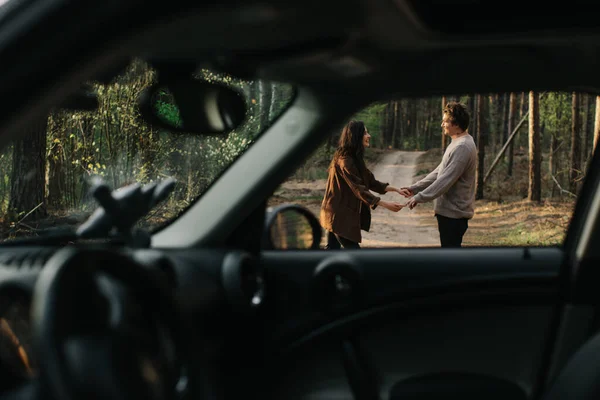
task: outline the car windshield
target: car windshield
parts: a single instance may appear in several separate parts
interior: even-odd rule
[[[232,87],[244,95],[247,106],[247,114],[244,123],[228,134],[214,135],[175,133],[151,127],[141,119],[136,104],[141,93],[153,83],[157,73],[142,60],[134,60],[124,72],[107,84],[88,82],[97,94],[100,106],[93,111],[76,111],[56,109],[33,125],[0,152],[0,208],[2,215],[0,240],[4,241],[25,236],[37,236],[48,229],[74,227],[85,221],[98,204],[88,192],[93,178],[100,177],[112,188],[117,189],[133,183],[147,184],[171,177],[177,179],[173,193],[140,221],[139,225],[154,231],[177,217],[201,195],[273,122],[293,100],[294,88],[289,84],[257,80],[245,81],[208,70],[201,70],[196,74],[198,79],[218,82]]]

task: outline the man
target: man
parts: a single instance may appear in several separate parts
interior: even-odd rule
[[[436,169],[421,180],[409,187],[401,188],[401,194],[406,197],[411,197],[407,204],[410,209],[414,208],[417,204],[434,200],[434,208],[439,228],[441,247],[461,247],[463,237],[468,227],[468,221],[473,217],[474,211],[473,207],[476,185],[477,148],[471,135],[467,133],[470,119],[467,108],[463,103],[451,102],[444,107],[442,125],[443,133],[453,139],[444,154],[441,162]]]

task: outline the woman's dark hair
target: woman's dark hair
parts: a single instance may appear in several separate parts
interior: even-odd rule
[[[359,120],[351,120],[344,127],[340,136],[338,147],[332,160],[331,167],[335,164],[339,158],[346,157],[352,157],[358,168],[361,173],[366,172],[366,167],[363,156],[364,156],[364,147],[363,140],[366,130],[364,122]]]
[[[363,160],[364,151],[363,138],[366,130],[364,122],[359,120],[350,120],[343,129],[340,137],[338,147],[334,159],[344,156],[354,157],[358,160]]]
[[[457,102],[448,102],[443,111],[444,114],[448,115],[450,122],[465,131],[467,130],[470,124],[470,118],[467,107],[465,104]]]

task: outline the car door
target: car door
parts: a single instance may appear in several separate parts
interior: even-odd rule
[[[377,393],[382,398],[399,398],[413,390],[417,378],[426,385],[432,396],[423,398],[439,398],[449,391],[448,380],[461,394],[479,388],[479,395],[488,398],[499,390],[513,390],[515,385],[530,397],[547,378],[559,315],[560,284],[559,273],[564,257],[563,249],[470,249],[452,250],[416,249],[411,251],[381,250],[350,251],[346,254],[332,254],[323,251],[293,252],[265,252],[263,260],[270,286],[269,298],[273,308],[273,314],[265,329],[278,357],[284,357],[277,364],[278,395],[290,398],[372,398]],[[591,315],[579,311],[571,322],[585,331]]]
[[[596,154],[589,169],[564,241],[561,246],[493,247],[452,249],[408,247],[329,251],[319,250],[268,250],[261,253],[268,289],[268,309],[262,330],[269,355],[266,364],[271,384],[267,390],[273,398],[312,399],[436,399],[454,395],[461,398],[536,398],[543,394],[572,354],[595,329],[595,313],[591,298],[593,280],[575,279],[591,271],[585,255],[592,249],[594,218],[590,217],[598,179],[594,167],[600,162]],[[588,250],[582,250],[582,237]]]

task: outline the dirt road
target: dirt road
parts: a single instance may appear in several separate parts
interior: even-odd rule
[[[405,208],[395,214],[380,206],[372,212],[372,223],[370,232],[363,232],[363,240],[362,247],[403,247],[432,246],[439,247],[439,236],[437,228],[437,221],[433,218],[432,203],[420,204],[413,210]],[[398,151],[385,155],[375,166],[371,166],[371,170],[377,179],[399,188],[412,184],[417,158],[423,153],[419,152]],[[404,204],[408,200],[396,193],[387,193],[382,199],[400,202]]]

